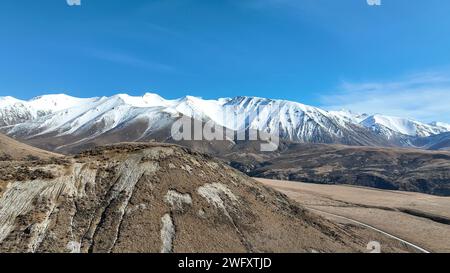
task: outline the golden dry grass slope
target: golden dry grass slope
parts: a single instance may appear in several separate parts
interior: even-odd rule
[[[330,218],[329,214],[346,217],[369,225],[412,243],[432,252],[450,252],[450,197],[442,197],[418,193],[375,189],[362,187],[339,185],[324,185],[263,179],[257,179],[262,183],[280,191],[307,208],[315,212],[325,212],[324,216]],[[342,221],[341,217],[330,217],[334,221]]]
[[[60,157],[60,155],[40,149],[24,144],[4,135],[0,134],[0,156],[2,160],[20,160],[30,158],[34,158],[47,159],[53,157]]]

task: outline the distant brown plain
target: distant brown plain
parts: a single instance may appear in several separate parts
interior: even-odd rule
[[[324,212],[322,216],[338,222],[346,222],[341,218],[332,216],[326,213],[341,216],[367,224],[432,252],[450,252],[450,198],[410,192],[392,191],[342,185],[325,185],[283,181],[263,179],[256,179],[260,182],[281,192],[308,208]]]

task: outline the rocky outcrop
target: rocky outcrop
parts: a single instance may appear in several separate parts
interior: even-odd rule
[[[13,177],[0,177],[0,230],[0,252],[64,252],[71,253],[106,252],[307,252],[364,251],[365,244],[330,222],[309,213],[282,194],[262,186],[255,181],[227,166],[208,157],[174,145],[152,144],[122,144],[98,148],[65,159],[64,163],[55,162],[31,167],[51,173],[51,177],[45,176],[26,177],[20,180]]]

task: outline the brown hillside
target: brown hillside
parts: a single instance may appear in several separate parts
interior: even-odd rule
[[[53,157],[60,157],[60,155],[33,147],[26,144],[24,144],[4,135],[0,134],[0,161],[11,160],[35,159],[39,158],[40,159],[47,159]]]
[[[366,252],[367,238],[306,211],[302,207],[279,192],[265,187],[228,166],[209,157],[174,145],[162,144],[120,144],[87,151],[73,158],[45,163],[30,167],[23,161],[23,166],[39,172],[33,176],[18,179],[12,175],[2,183],[10,184],[0,195],[0,252],[317,252]]]

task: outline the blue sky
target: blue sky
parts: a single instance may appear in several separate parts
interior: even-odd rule
[[[138,95],[148,92],[155,92],[169,99],[189,95],[211,98],[245,95],[287,99],[330,109],[346,107],[356,111],[377,112],[406,116],[426,121],[439,120],[450,121],[450,2],[439,0],[382,0],[382,6],[376,7],[367,5],[366,0],[149,0],[83,0],[80,7],[68,6],[65,0],[3,0],[0,15],[0,96],[9,95],[24,99],[47,93],[63,93],[83,97],[110,95],[121,92]]]

